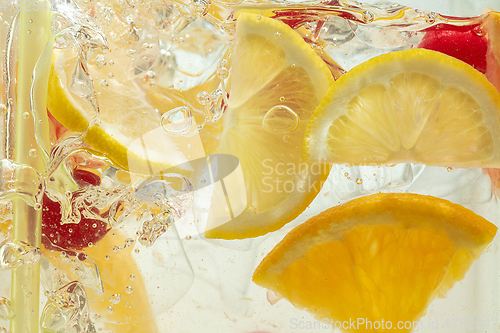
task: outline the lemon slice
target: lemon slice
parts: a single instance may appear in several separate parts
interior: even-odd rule
[[[117,166],[123,169],[142,174],[155,174],[168,168],[170,172],[176,172],[189,175],[192,170],[185,156],[173,138],[165,133],[161,128],[161,114],[147,102],[146,93],[132,80],[128,80],[122,75],[116,75],[116,78],[96,78],[94,84],[95,94],[99,108],[99,116],[90,101],[91,93],[83,88],[81,93],[77,93],[78,89],[71,90],[72,86],[78,86],[78,80],[85,80],[76,76],[75,71],[78,58],[73,50],[54,50],[55,60],[49,80],[49,86],[47,107],[53,116],[63,125],[71,131],[85,133],[83,139],[89,146],[102,155],[106,157]],[[116,55],[113,59],[118,67],[124,61],[120,55]],[[91,73],[97,76],[98,72],[89,65]]]
[[[319,160],[330,163],[363,164],[388,164],[402,162],[423,163],[429,165],[463,167],[482,167],[500,165],[500,95],[486,77],[465,63],[438,52],[421,49],[410,49],[378,56],[356,67],[340,78],[331,88],[315,112],[307,128],[304,146],[305,158],[310,161]]]
[[[414,321],[423,315],[430,302],[437,296],[443,296],[456,281],[460,281],[496,234],[497,227],[472,211],[443,199],[415,194],[401,194],[391,193],[362,197],[324,211],[291,231],[262,261],[254,273],[253,281],[289,300],[294,306],[308,310],[318,319],[329,318],[340,322],[363,318],[367,322],[391,321],[394,329],[399,321]],[[385,331],[365,329],[364,324],[358,331],[366,332]]]
[[[302,162],[302,146],[306,125],[319,102],[334,80],[327,66],[308,44],[294,31],[284,23],[251,13],[240,13],[236,28],[236,45],[232,55],[231,82],[228,107],[223,118],[223,131],[219,139],[218,153],[234,155],[239,159],[238,169],[214,190],[205,235],[209,238],[238,239],[259,236],[278,229],[299,215],[315,197],[328,173],[328,168],[318,166],[313,170]]]

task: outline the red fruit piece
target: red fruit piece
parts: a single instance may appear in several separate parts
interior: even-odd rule
[[[76,250],[80,250],[89,246],[89,243],[96,244],[99,240],[103,238],[110,229],[108,224],[99,220],[82,217],[80,223],[73,223],[61,224],[62,218],[61,207],[59,203],[51,200],[45,194],[43,198],[42,219],[42,242],[45,247],[50,250],[61,250],[65,249]]]
[[[80,168],[75,168],[77,169],[74,169],[72,174],[73,178],[77,184],[81,187],[90,186],[88,185],[95,186],[99,186],[101,183],[101,177],[97,174],[91,171]]]
[[[478,36],[473,30],[461,31],[451,30],[440,28],[439,29],[428,31],[422,39],[418,47],[441,52],[450,56],[454,57],[467,63],[482,73],[486,73],[486,63],[487,39],[483,36]]]
[[[42,242],[45,247],[51,250],[80,250],[89,246],[89,243],[96,244],[99,240],[103,238],[110,229],[106,222],[96,219],[87,218],[82,215],[79,223],[71,223],[61,224],[62,219],[61,204],[52,200],[44,193],[42,211]],[[75,169],[73,173],[76,182],[83,185],[91,185],[95,186],[100,185],[100,177],[89,171],[81,169]],[[79,195],[77,192],[72,195]],[[97,208],[95,213],[98,214]]]

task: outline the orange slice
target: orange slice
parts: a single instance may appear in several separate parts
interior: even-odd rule
[[[269,289],[289,300],[294,306],[308,310],[318,319],[329,318],[342,322],[362,318],[372,321],[391,321],[395,326],[398,321],[413,321],[422,316],[430,302],[437,296],[442,296],[456,281],[460,281],[473,263],[480,255],[496,234],[497,227],[473,212],[461,206],[442,199],[414,194],[377,194],[353,200],[345,204],[328,209],[294,229],[266,256],[254,272],[253,281],[259,285]],[[358,332],[373,332],[369,328]]]

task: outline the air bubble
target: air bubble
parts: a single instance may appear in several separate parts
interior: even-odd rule
[[[280,39],[281,37],[281,33],[280,32],[276,32],[274,35],[275,40],[276,39]]]
[[[11,304],[10,300],[4,297],[0,296],[0,319],[6,320],[10,320],[14,318],[15,316],[15,312]]]
[[[265,130],[271,133],[282,134],[288,133],[294,131],[298,127],[299,123],[299,117],[293,110],[286,106],[282,105],[277,105],[270,109],[266,114],[263,119],[262,125]]]
[[[113,314],[114,310],[113,307],[109,306],[107,309],[107,313],[110,315]]]
[[[28,112],[24,112],[22,115],[23,119],[29,119],[30,115],[30,113]]]
[[[161,120],[161,127],[164,132],[169,135],[175,136],[179,136],[186,135],[191,129],[193,121],[191,111],[189,107],[183,106],[168,111],[162,115]]]
[[[128,294],[132,294],[133,292],[133,288],[131,286],[127,286],[125,289],[125,292]]]
[[[31,30],[29,30],[28,29],[27,34],[31,34]]]
[[[279,98],[280,102],[284,102],[285,101],[285,97],[283,96],[282,96]]]
[[[150,70],[146,72],[146,78],[152,80],[150,79],[154,79],[156,77],[156,73],[154,71]]]
[[[109,254],[108,256],[107,254],[105,257],[105,260],[109,260],[110,258]]]
[[[228,64],[226,59],[223,59],[219,61],[217,65],[217,68],[226,67],[227,67],[227,63]]]
[[[135,279],[135,275],[131,274],[129,277],[130,281],[134,281]]]
[[[372,22],[374,18],[374,14],[372,12],[368,11],[364,11],[362,15],[362,18],[365,23],[370,23]]]
[[[196,97],[199,104],[204,105],[205,105],[210,102],[210,94],[206,91],[202,91],[198,93]]]
[[[198,17],[204,17],[209,11],[210,2],[205,0],[194,0],[190,2],[189,8],[192,14]]]
[[[223,115],[227,107],[227,93],[225,90],[218,88],[211,92],[209,98],[207,98],[205,106],[205,112],[208,118],[207,119],[208,121],[215,122],[219,120]]]
[[[363,179],[361,178],[357,178],[356,180],[356,184],[361,185],[363,183]]]
[[[40,260],[41,254],[40,248],[30,246],[30,245],[24,242],[20,241],[4,240],[0,245],[0,269],[11,269],[17,267],[21,265],[37,263]]]
[[[121,295],[119,294],[113,294],[109,300],[110,302],[114,304],[118,304],[121,300]]]
[[[41,210],[42,206],[40,203],[35,203],[34,205],[34,209],[37,211]]]
[[[33,158],[37,157],[37,150],[35,149],[30,149],[28,153],[29,156]]]
[[[486,30],[482,27],[484,26],[476,26],[472,31],[473,33],[479,37],[484,37],[486,34]]]
[[[217,70],[217,74],[218,78],[222,80],[226,79],[229,75],[229,70],[225,67],[219,67]]]
[[[101,79],[99,82],[99,85],[104,88],[108,87],[108,83],[105,79]]]
[[[435,23],[435,18],[437,14],[433,12],[431,12],[426,15],[425,14],[425,19],[427,23],[431,24]]]
[[[247,213],[252,216],[256,214],[256,208],[251,206],[247,209]]]
[[[6,112],[7,108],[5,104],[0,103],[0,115],[2,115]]]
[[[284,135],[283,137],[283,141],[286,142],[290,142],[290,138],[291,139],[289,135]]]
[[[107,62],[105,58],[103,57],[105,56],[99,55],[96,60],[96,66],[100,69],[104,68],[106,66]]]

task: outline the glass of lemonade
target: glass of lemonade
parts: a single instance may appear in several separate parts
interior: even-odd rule
[[[395,330],[405,332],[496,332],[500,330],[498,243],[497,239],[500,149],[500,5],[495,1],[404,1],[400,3],[377,1],[309,1],[109,0],[5,1],[0,5],[0,43],[2,51],[0,90],[1,139],[0,189],[0,332],[326,332],[373,332]]]

